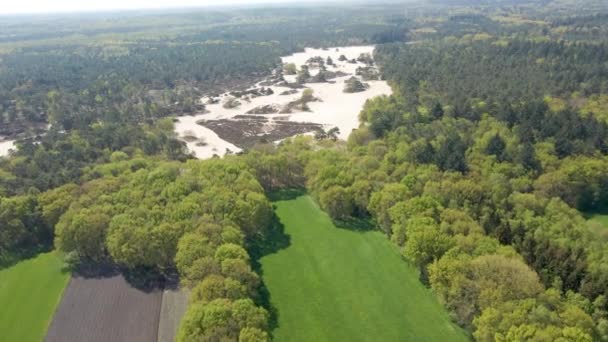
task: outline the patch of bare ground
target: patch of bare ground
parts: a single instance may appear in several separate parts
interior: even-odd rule
[[[50,342],[145,342],[156,341],[158,337],[159,320],[163,291],[155,286],[148,286],[142,289],[133,287],[123,275],[117,272],[107,272],[106,274],[88,275],[74,275],[65,291],[47,334],[45,341]]]
[[[181,320],[187,310],[189,295],[189,291],[186,289],[168,289],[163,292],[158,331],[158,342],[174,342],[177,334]]]
[[[282,118],[272,120],[264,117],[247,117],[238,119],[203,120],[196,123],[211,130],[215,133],[222,139],[231,143],[241,148],[248,148],[260,143],[276,141],[297,135],[319,130],[323,128],[322,124],[299,122],[287,121]]]

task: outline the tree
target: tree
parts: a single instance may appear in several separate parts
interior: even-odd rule
[[[75,252],[84,259],[89,259],[93,261],[102,261],[106,256],[105,239],[111,219],[109,215],[105,214],[105,209],[92,207],[94,208],[70,211],[61,217],[55,229],[55,245],[61,250],[67,253],[71,252]]]
[[[310,88],[305,88],[307,89],[304,89],[301,97],[301,101],[302,103],[306,103],[310,102],[314,100],[314,90]]]
[[[392,223],[389,210],[397,203],[411,196],[411,192],[405,185],[397,183],[393,183],[391,184],[387,184],[379,191],[373,193],[370,199],[368,209],[374,216],[379,226],[386,233],[390,235]]]
[[[264,331],[256,328],[243,328],[240,333],[239,336],[239,342],[268,342],[269,340],[268,334]]]
[[[302,65],[297,75],[296,82],[299,84],[303,84],[307,82],[311,77],[308,66],[306,65]]]
[[[355,93],[362,92],[368,89],[370,85],[362,82],[357,78],[353,76],[354,77],[352,77],[345,81],[344,92],[347,93]]]
[[[332,219],[337,220],[345,219],[351,216],[353,212],[353,201],[351,193],[346,188],[339,186],[333,186],[322,192],[319,197],[321,206],[329,215]]]
[[[420,164],[425,164],[432,163],[435,159],[435,149],[429,141],[424,139],[419,139],[421,140],[417,140],[410,145],[410,149],[409,153],[411,161]]]
[[[440,232],[438,228],[430,228],[422,230],[410,232],[408,231],[407,237],[403,251],[403,255],[416,265],[419,269],[424,270],[427,265],[440,257],[453,246],[453,242],[450,237]]]
[[[466,144],[460,136],[460,135],[454,132],[450,132],[446,137],[445,141],[442,143],[437,151],[435,158],[436,158],[435,162],[443,171],[451,171],[466,172],[468,168],[466,162],[465,153],[467,148]]]
[[[497,161],[501,162],[505,160],[506,158],[505,154],[506,144],[498,133],[493,136],[489,140],[485,150],[486,154],[490,155],[494,155],[496,157]]]
[[[522,165],[528,170],[536,171],[540,171],[541,166],[539,162],[536,157],[535,147],[529,142],[523,144],[520,157]]]
[[[190,296],[190,302],[193,303],[200,302],[207,303],[213,300],[224,298],[234,300],[246,298],[248,293],[246,286],[234,279],[230,278],[225,278],[219,275],[211,275],[207,277],[194,288]]]
[[[181,322],[177,338],[177,342],[198,341],[206,341],[237,340],[242,331],[247,328],[256,329],[262,331],[267,327],[267,323],[268,315],[264,309],[256,306],[250,299],[240,299],[235,301],[231,301],[227,299],[217,299],[205,304],[202,302],[196,303],[190,306],[183,318]],[[249,337],[253,334],[260,336],[258,332],[249,330],[244,333],[245,337]]]
[[[238,245],[230,243],[222,245],[218,247],[215,253],[215,258],[220,264],[224,261],[228,259],[239,259],[245,261],[249,261],[249,256],[246,250],[242,247]]]
[[[440,104],[442,103],[437,102],[432,108],[430,113],[431,119],[436,120],[437,120],[441,119],[444,115],[444,110],[442,105]]]
[[[283,69],[284,74],[289,75],[296,75],[297,73],[297,68],[295,64],[293,63],[286,63],[288,64],[284,64]]]

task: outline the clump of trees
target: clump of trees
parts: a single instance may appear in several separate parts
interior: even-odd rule
[[[178,341],[249,338],[259,341],[267,341],[268,313],[252,301],[258,297],[259,277],[251,268],[249,255],[245,248],[248,241],[258,237],[270,223],[272,210],[262,188],[244,164],[235,158],[226,160],[192,161],[185,163],[159,161],[148,159],[130,159],[116,155],[115,162],[94,167],[85,177],[91,179],[81,186],[67,185],[45,194],[41,201],[39,219],[51,225],[55,223],[55,246],[67,254],[71,263],[90,263],[109,262],[117,264],[128,270],[144,269],[164,273],[179,272],[181,284],[192,289],[191,303],[180,328]],[[223,311],[221,322],[209,318]]]
[[[297,68],[295,64],[293,63],[287,63],[283,65],[283,71],[285,75],[296,75],[297,73]]]
[[[0,158],[0,194],[5,196],[25,194],[33,190],[42,191],[55,188],[65,184],[79,182],[81,177],[86,173],[85,169],[100,163],[109,163],[119,153],[129,157],[148,156],[156,156],[174,160],[184,160],[188,158],[184,143],[178,140],[174,132],[171,119],[161,119],[152,124],[136,125],[124,122],[118,118],[114,121],[108,118],[81,129],[74,129],[67,132],[58,127],[53,126],[48,132],[37,141],[30,139],[17,142],[18,150],[9,158]]]
[[[369,84],[364,83],[360,81],[357,77],[354,76],[345,81],[344,92],[347,93],[354,93],[366,91],[369,87]]]
[[[236,97],[229,96],[224,102],[222,106],[226,109],[233,109],[238,107],[242,104],[241,103]]]
[[[303,84],[308,82],[311,77],[311,74],[310,74],[308,65],[302,65],[299,70],[297,75],[296,82],[299,84]]]

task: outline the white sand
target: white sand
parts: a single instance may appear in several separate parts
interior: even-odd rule
[[[5,141],[0,141],[0,157],[5,156],[6,156],[9,154],[10,150],[14,150],[16,149],[15,142],[14,140],[7,140]]]
[[[359,126],[358,114],[367,100],[376,96],[391,94],[391,89],[385,81],[368,81],[370,88],[364,92],[348,94],[343,92],[344,82],[355,74],[356,68],[364,65],[360,63],[355,64],[337,61],[342,53],[349,59],[356,59],[362,53],[373,54],[374,46],[361,46],[359,47],[347,47],[331,48],[326,50],[318,49],[307,49],[303,52],[282,58],[283,63],[295,63],[298,68],[306,62],[310,57],[321,56],[324,60],[331,57],[336,65],[335,67],[328,66],[328,71],[340,71],[350,75],[334,79],[335,83],[313,83],[305,84],[306,87],[313,89],[315,97],[320,98],[323,102],[312,102],[308,104],[312,112],[300,112],[289,114],[289,121],[317,123],[324,125],[327,130],[337,126],[340,130],[340,138],[346,139],[353,129]],[[222,105],[226,93],[222,95],[222,102],[214,105],[207,105],[208,113],[192,116],[180,117],[174,126],[180,138],[192,134],[206,143],[206,146],[196,146],[197,141],[187,143],[188,148],[200,159],[210,158],[214,155],[223,156],[228,148],[231,152],[239,152],[241,149],[221,139],[213,131],[195,123],[202,120],[230,119],[237,115],[244,114],[248,111],[259,106],[275,104],[282,106],[301,97],[302,89],[292,95],[278,95],[289,88],[283,87],[269,86],[274,91],[274,95],[257,97],[248,102],[241,100],[242,105],[233,109],[225,109]],[[289,83],[295,81],[295,76],[284,76]],[[313,76],[319,71],[311,67],[310,71]],[[278,114],[266,115],[266,117],[285,116]]]

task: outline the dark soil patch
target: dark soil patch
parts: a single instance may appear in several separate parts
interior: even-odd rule
[[[87,277],[76,275],[71,279],[49,329],[45,341],[50,342],[102,342],[111,341],[148,342],[157,340],[160,310],[163,292],[158,289],[143,291],[131,286],[124,276],[112,269],[107,269],[91,277]]]
[[[216,133],[221,138],[241,148],[249,148],[259,143],[265,143],[280,140],[300,134],[316,131],[322,129],[322,125],[314,123],[306,123],[277,120],[270,121],[257,118],[241,118],[244,116],[238,116],[242,119],[229,119],[199,121],[198,124],[210,129]]]

